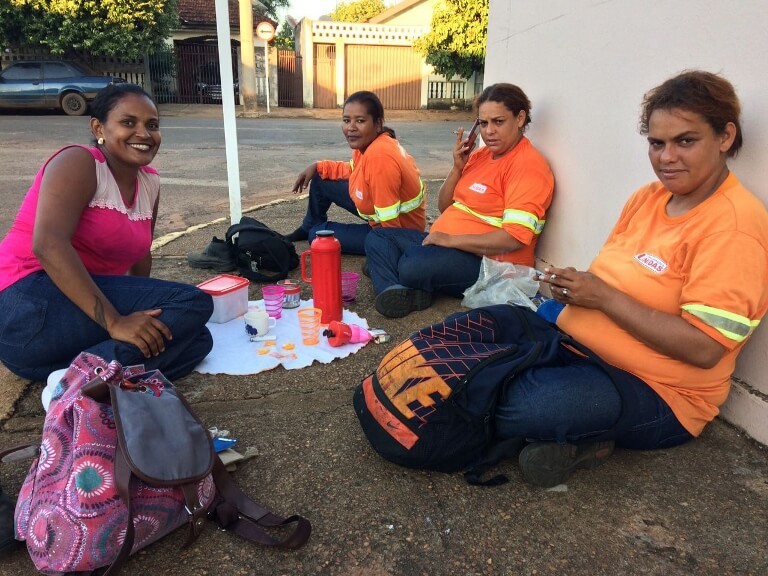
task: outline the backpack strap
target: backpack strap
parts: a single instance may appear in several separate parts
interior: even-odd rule
[[[464,472],[464,477],[466,482],[472,485],[488,487],[493,486],[498,486],[507,483],[509,480],[507,476],[503,474],[499,474],[487,480],[482,480],[481,477],[487,470],[490,467],[505,459],[513,458],[519,453],[525,443],[524,437],[514,437],[493,444],[485,453],[482,459],[476,463],[469,469]]]
[[[0,462],[5,463],[15,462],[36,457],[40,452],[40,448],[39,444],[23,444],[25,445],[20,445],[0,451]]]
[[[296,549],[306,544],[311,532],[311,523],[301,516],[295,515],[285,518],[276,515],[249,498],[231,478],[217,455],[212,474],[221,499],[211,507],[209,518],[217,522],[220,528],[230,531],[245,539],[259,544],[291,549]],[[281,541],[267,533],[264,529],[288,526],[296,522],[295,530]]]

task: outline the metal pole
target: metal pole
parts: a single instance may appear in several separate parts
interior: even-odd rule
[[[233,85],[234,83],[232,68],[231,42],[229,21],[228,0],[215,0],[219,59],[220,63],[221,87],[225,141],[231,224],[239,223],[242,215],[236,123]]]
[[[265,69],[266,91],[266,108],[268,115],[270,112],[270,100],[269,79],[269,75],[268,48],[268,43],[269,42],[265,41],[264,49],[265,57]]]

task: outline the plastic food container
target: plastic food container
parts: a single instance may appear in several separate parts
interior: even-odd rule
[[[200,283],[197,287],[213,297],[214,309],[209,322],[218,323],[224,323],[239,317],[246,313],[248,309],[248,289],[249,283],[248,279],[232,275],[222,274]]]

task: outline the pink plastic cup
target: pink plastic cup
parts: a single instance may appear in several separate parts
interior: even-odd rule
[[[264,301],[264,305],[267,312],[268,316],[277,319],[281,318],[284,298],[285,287],[280,285],[268,285],[262,287],[262,293]]]
[[[342,297],[342,302],[351,302],[355,301],[359,279],[359,274],[355,272],[348,272],[344,271],[341,275]]]
[[[319,341],[320,324],[322,312],[319,308],[313,308],[300,308],[297,312],[303,344],[308,346],[317,345]]]

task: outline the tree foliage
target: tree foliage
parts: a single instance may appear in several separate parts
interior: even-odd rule
[[[382,12],[386,9],[382,0],[351,0],[353,1],[339,3],[334,11],[330,13],[331,20],[341,22],[363,23]]]
[[[33,47],[46,47],[54,54],[64,54],[72,50],[84,50],[97,55],[108,55],[129,58],[139,57],[161,45],[178,25],[178,0],[0,0],[0,44]]]
[[[450,79],[455,76],[469,78],[473,72],[483,70],[486,50],[489,0],[443,0],[441,4],[436,4],[432,18],[430,31],[415,42],[414,46],[425,58],[427,63],[433,66],[436,72]]]
[[[257,11],[262,10],[263,14],[271,19],[275,22],[279,21],[277,10],[280,8],[286,8],[289,6],[290,0],[256,0],[253,3],[257,10]],[[254,20],[258,16],[254,13]]]
[[[279,29],[275,39],[275,45],[278,49],[285,50],[295,50],[295,41],[294,28],[289,23],[287,19],[286,19]]]

